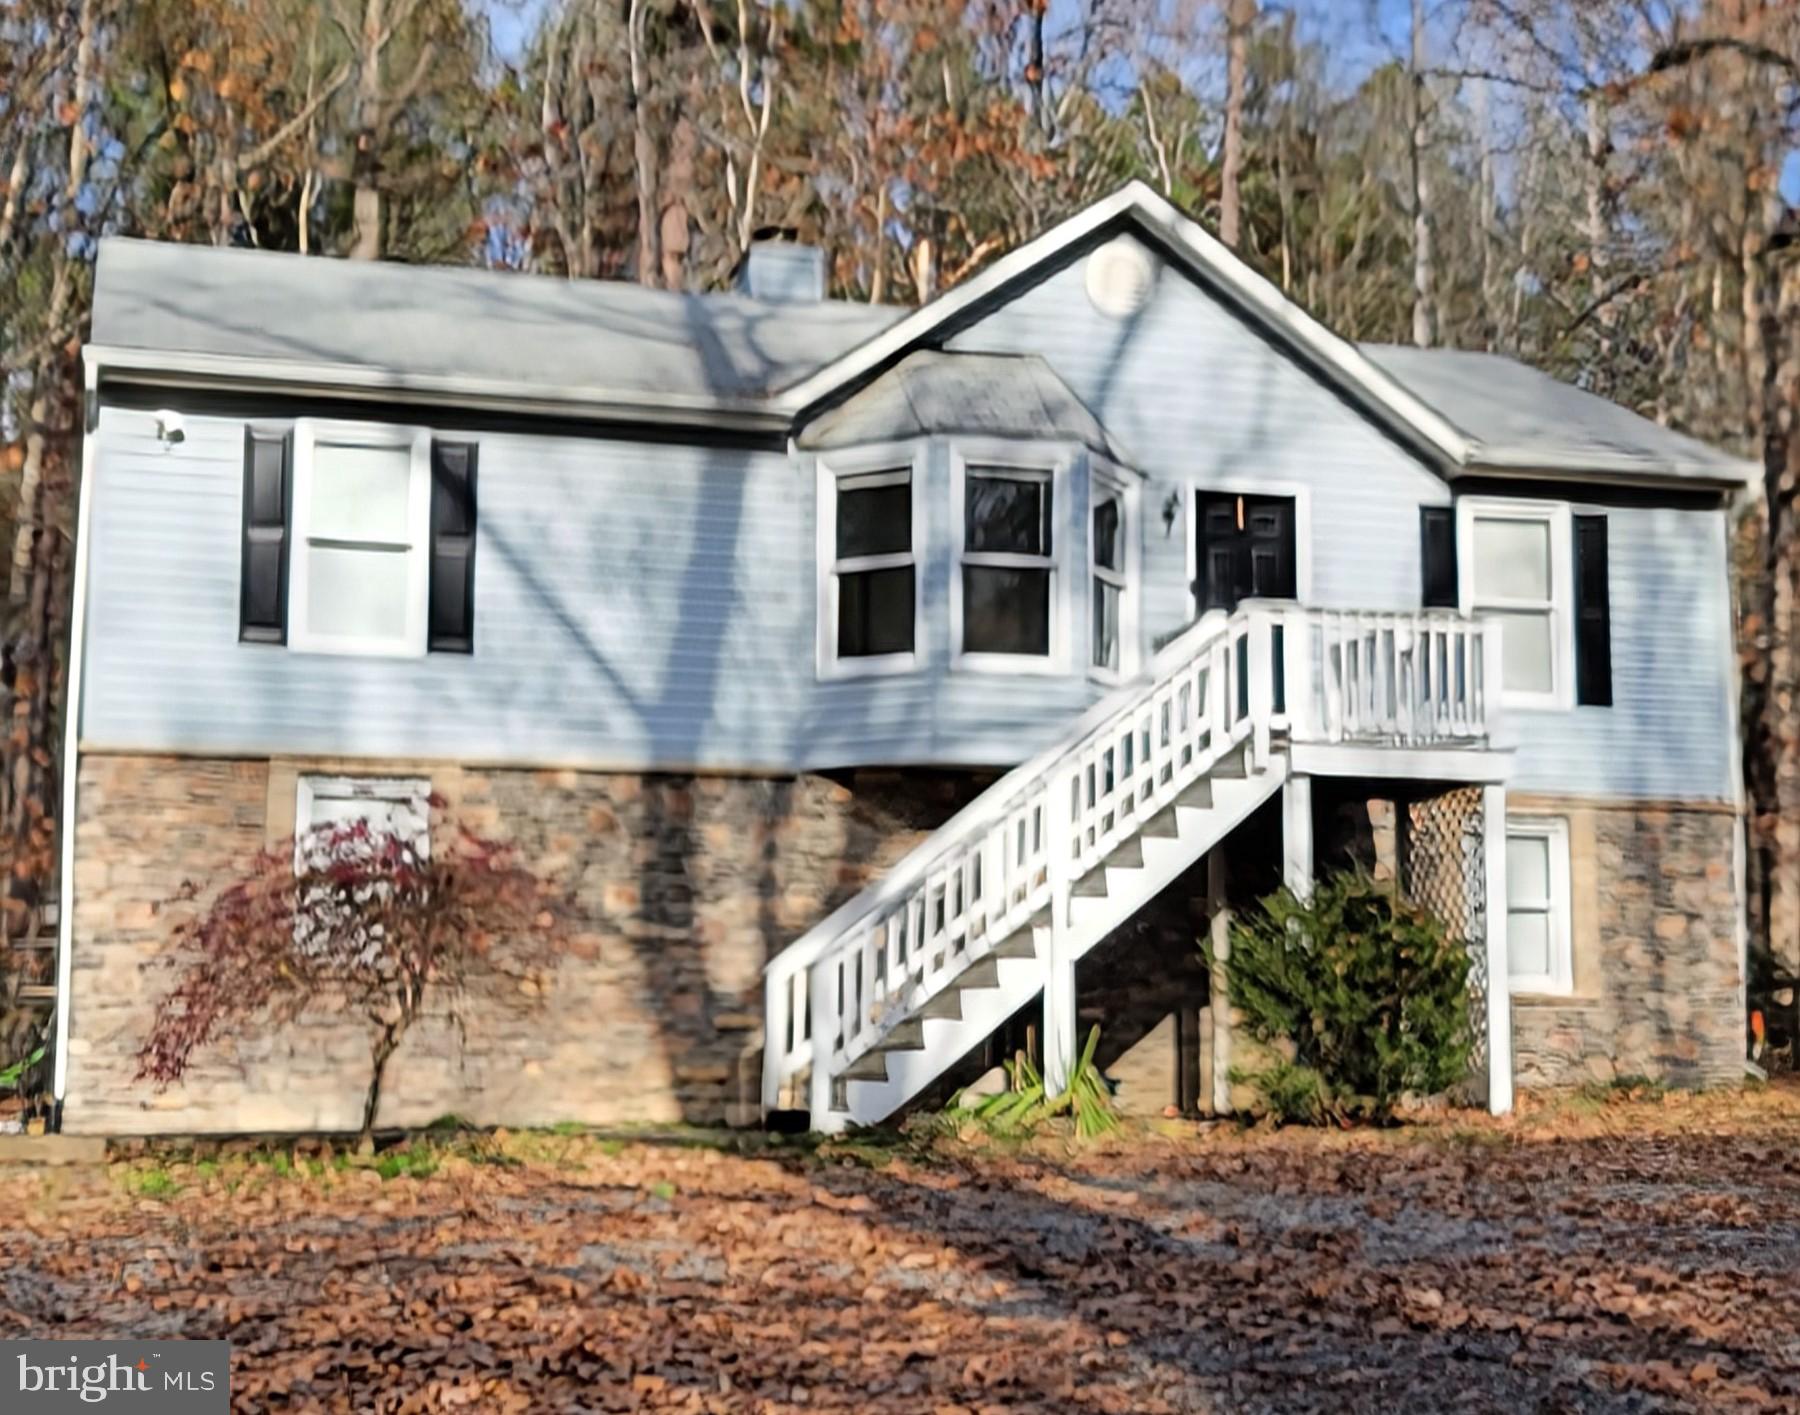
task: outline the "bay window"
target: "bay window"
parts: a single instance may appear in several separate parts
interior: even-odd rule
[[[968,666],[1051,666],[1057,658],[1056,648],[1061,627],[1057,622],[1055,541],[1056,479],[1053,470],[959,463],[961,542],[953,589],[953,643],[958,662]]]
[[[821,464],[821,562],[828,566],[821,605],[820,665],[823,672],[836,676],[905,670],[914,666],[917,634],[918,572],[915,550],[915,487],[911,465],[875,465],[866,470],[838,471]]]

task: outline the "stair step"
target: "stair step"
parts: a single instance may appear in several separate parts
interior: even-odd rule
[[[1144,822],[1139,834],[1145,837],[1170,839],[1179,837],[1179,830],[1173,806],[1165,808]],[[1210,797],[1210,786],[1207,793]]]
[[[883,1053],[906,1051],[923,1051],[925,1047],[922,1019],[915,1017],[899,1023],[886,1034],[874,1050]]]
[[[1175,805],[1192,809],[1211,809],[1214,803],[1211,780],[1203,777],[1188,786],[1176,798]]]
[[[888,1078],[885,1056],[880,1051],[872,1051],[859,1058],[839,1074],[839,1079],[846,1081],[872,1081],[885,1082]]]
[[[1105,877],[1104,866],[1097,866],[1079,879],[1073,884],[1071,892],[1074,897],[1084,897],[1105,898],[1109,893]]]
[[[1213,765],[1210,774],[1213,779],[1246,779],[1248,775],[1247,758],[1247,749],[1240,747],[1231,751],[1221,758]]]
[[[1135,835],[1120,842],[1104,859],[1103,866],[1110,868],[1141,868],[1145,864],[1141,840]]]
[[[963,1018],[960,1000],[961,988],[953,986],[946,989],[929,1000],[918,1009],[917,1015],[920,1019],[935,1018],[959,1021]]]
[[[995,987],[999,984],[998,962],[991,954],[977,961],[958,975],[956,985],[961,989]]]
[[[992,955],[997,958],[1027,958],[1036,956],[1035,924],[1028,924],[1003,940],[993,948]]]

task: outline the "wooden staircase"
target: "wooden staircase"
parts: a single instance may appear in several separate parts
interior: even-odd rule
[[[804,1110],[816,1131],[879,1123],[903,1109],[1037,996],[1045,998],[1046,1083],[1057,1086],[1074,1046],[1073,966],[1078,959],[1149,903],[1284,785],[1294,741],[1370,740],[1398,748],[1483,741],[1498,635],[1484,642],[1479,625],[1447,614],[1345,616],[1260,603],[1209,614],[1159,651],[1143,680],[1120,687],[1075,721],[1059,741],[997,782],[874,883],[772,959],[765,973],[764,1111]]]

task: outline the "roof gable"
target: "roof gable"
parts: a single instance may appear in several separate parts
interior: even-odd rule
[[[1327,328],[1146,184],[1135,181],[988,266],[968,281],[897,321],[777,394],[777,403],[796,417],[842,398],[912,350],[938,345],[1116,233],[1131,232],[1145,239],[1180,268],[1421,456],[1442,474],[1565,476],[1585,480],[1667,482],[1736,489],[1758,475],[1754,464],[1698,442],[1503,356],[1354,344]],[[1467,358],[1493,364],[1491,395],[1464,375]]]

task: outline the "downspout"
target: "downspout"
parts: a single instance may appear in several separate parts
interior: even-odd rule
[[[1722,636],[1727,660],[1730,729],[1727,736],[1729,770],[1731,774],[1733,814],[1732,851],[1735,937],[1738,967],[1737,987],[1739,1012],[1748,1036],[1748,966],[1749,962],[1748,885],[1748,790],[1745,778],[1742,732],[1743,669],[1738,640],[1739,623],[1734,551],[1738,525],[1759,497],[1761,488],[1752,483],[1728,498],[1723,519],[1727,585],[1726,610]],[[1746,1070],[1755,1064],[1746,1057]]]
[[[53,1088],[53,1128],[60,1132],[66,1095],[71,1005],[72,944],[77,796],[88,568],[89,533],[99,414],[98,365],[84,358],[83,427],[64,727],[60,832],[59,897],[56,976],[57,980]]]

